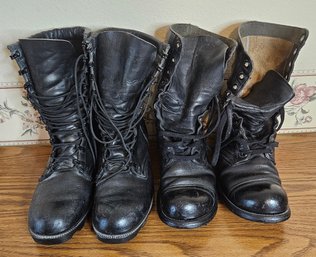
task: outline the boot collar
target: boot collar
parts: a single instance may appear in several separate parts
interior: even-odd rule
[[[287,55],[288,57],[284,56],[285,60],[278,68],[278,72],[288,81],[293,70],[295,61],[308,36],[308,29],[269,23],[254,21],[248,21],[250,22],[241,23],[239,27],[233,31],[231,37],[237,40],[238,44],[237,53],[235,57],[235,65],[233,73],[228,82],[228,89],[234,94],[240,96],[244,94],[244,87],[251,76],[254,68],[251,54],[248,48],[248,37],[259,37],[258,44],[260,43],[260,38],[268,37],[283,40],[289,42],[292,46]]]

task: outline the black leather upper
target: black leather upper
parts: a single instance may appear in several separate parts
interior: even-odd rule
[[[278,172],[275,166],[274,157],[274,147],[277,146],[275,139],[277,127],[279,126],[277,118],[281,113],[284,106],[294,95],[293,90],[282,76],[273,71],[269,71],[261,82],[254,86],[251,92],[246,98],[240,98],[232,95],[227,99],[231,114],[227,114],[232,117],[232,128],[229,137],[222,142],[222,148],[220,158],[218,165],[218,176],[221,189],[224,193],[236,206],[253,213],[271,214],[284,212],[288,209],[287,197],[282,187]]]
[[[221,149],[217,169],[219,186],[225,202],[230,209],[241,217],[255,221],[268,222],[278,222],[286,220],[291,216],[286,193],[282,187],[278,172],[275,165],[274,149],[278,144],[275,140],[277,130],[281,128],[284,117],[284,106],[294,95],[292,88],[288,83],[296,59],[308,36],[308,32],[306,29],[262,22],[250,21],[241,24],[231,35],[238,41],[238,46],[232,75],[228,82],[220,124],[217,131],[217,141],[213,161],[215,165],[221,145]]]
[[[144,102],[151,85],[157,81],[160,70],[161,56],[166,47],[148,35],[135,31],[111,28],[97,32],[92,39],[93,50],[95,54],[96,80],[94,94],[91,100],[93,107],[99,133],[98,140],[101,144],[98,171],[96,177],[96,186],[94,206],[92,216],[93,226],[101,240],[126,240],[132,235],[136,235],[137,231],[144,222],[151,208],[153,192],[152,176],[151,172],[146,128],[142,119]]]
[[[217,199],[215,189],[215,176],[208,162],[205,137],[216,124],[218,103],[216,98],[222,85],[226,63],[234,49],[234,42],[189,24],[174,24],[170,29],[168,42],[171,48],[164,73],[159,88],[155,108],[157,120],[158,139],[161,155],[161,172],[160,187],[158,197],[158,208],[160,212],[160,217],[168,224],[172,226],[189,227],[189,222],[180,224],[172,223],[174,221],[196,221],[207,216],[208,220],[197,222],[194,226],[198,226],[209,221],[214,214],[217,207]]]
[[[18,44],[11,45],[9,48],[16,59],[26,80],[25,87],[28,93],[28,97],[33,105],[39,112],[44,123],[49,133],[52,146],[52,152],[46,168],[34,193],[29,211],[29,227],[31,232],[35,237],[58,236],[71,230],[87,215],[90,204],[92,189],[92,180],[94,164],[93,142],[88,131],[87,116],[82,106],[82,100],[77,98],[79,93],[84,95],[88,89],[85,83],[86,75],[81,58],[83,51],[77,47],[81,46],[74,41],[83,41],[84,28],[77,27],[75,28],[55,29],[54,33],[50,31],[41,33],[29,38],[20,40]],[[76,85],[75,74],[79,78]],[[78,61],[78,67],[76,68],[76,61]]]

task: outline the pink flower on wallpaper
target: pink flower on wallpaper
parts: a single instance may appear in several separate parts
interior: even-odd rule
[[[294,105],[298,105],[309,102],[311,97],[315,94],[316,94],[316,86],[308,86],[308,85],[304,83],[305,84],[299,84],[294,87],[295,97],[289,102]]]

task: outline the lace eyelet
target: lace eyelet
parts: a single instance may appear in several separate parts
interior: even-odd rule
[[[14,54],[10,55],[11,60],[13,60],[19,57],[20,57],[20,52],[19,51],[15,51]]]
[[[21,76],[27,73],[28,71],[28,69],[26,67],[18,71],[18,74]]]
[[[239,152],[238,156],[241,158],[247,158],[248,156],[248,154],[241,152]]]
[[[27,91],[30,86],[30,83],[28,82],[26,82],[23,87],[24,87],[25,91],[26,89]]]
[[[293,52],[293,55],[297,55],[296,54],[298,50],[296,47]]]
[[[226,91],[226,97],[229,97],[231,95],[231,91],[227,90],[229,91]]]

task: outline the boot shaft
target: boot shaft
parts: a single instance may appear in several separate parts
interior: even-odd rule
[[[291,100],[294,96],[293,90],[286,80],[277,72],[271,70],[265,75],[261,81],[255,84],[249,94],[243,98],[230,94],[227,98],[219,127],[217,133],[217,140],[221,145],[221,156],[219,159],[218,167],[227,167],[247,158],[251,159],[254,156],[260,156],[274,162],[274,148],[278,145],[275,141],[277,131],[281,128],[284,118],[284,105]],[[219,147],[218,142],[214,150],[213,161],[213,165],[216,165],[219,154]]]
[[[50,136],[50,140],[52,145],[52,153],[45,173],[43,179],[47,177],[56,171],[80,166],[84,173],[90,176],[95,158],[94,154],[95,150],[95,146],[88,130],[88,115],[84,107],[87,107],[87,92],[89,88],[87,81],[83,52],[82,43],[88,32],[82,27],[54,29],[49,31],[45,31],[25,39],[20,39],[18,43],[7,46],[12,53],[11,58],[16,60],[21,70],[19,72],[25,79],[25,87],[29,99],[36,110],[38,110]]]
[[[162,69],[163,69],[169,46],[160,42],[154,38],[148,35],[138,31],[118,28],[109,28],[94,33],[87,41],[87,46],[89,58],[89,67],[93,90],[92,95],[91,103],[95,113],[98,125],[103,136],[114,136],[119,133],[121,138],[125,132],[130,133],[141,120],[145,111],[143,107],[150,92],[151,86],[159,81]]]
[[[69,128],[74,127],[78,127],[79,118],[76,92],[80,88],[76,89],[76,83],[82,83],[86,78],[86,73],[83,67],[83,52],[82,43],[88,31],[81,27],[68,28],[55,29],[48,31],[42,32],[25,39],[20,39],[18,43],[8,46],[9,49],[12,53],[12,58],[16,60],[21,70],[19,73],[24,76],[25,82],[25,88],[28,92],[28,96],[33,105],[40,113],[49,130],[64,123],[56,118],[53,117],[65,117],[64,126]],[[88,85],[85,83],[82,90],[87,90]]]
[[[159,129],[167,130],[184,134],[196,134],[199,128],[203,126],[201,119],[208,119],[207,114],[207,110],[213,98],[218,95],[223,82],[224,72],[226,68],[226,64],[235,48],[235,42],[192,25],[188,24],[176,24],[171,26],[168,38],[168,42],[171,47],[167,61],[165,70],[159,88],[157,100],[155,106],[156,114],[158,121]]]
[[[154,38],[142,32],[132,30],[116,28],[109,28],[94,33],[91,39],[91,45],[93,45],[93,62],[96,75],[95,80],[104,106],[111,117],[118,120],[123,116],[129,115],[133,111],[141,97],[145,90],[147,95],[149,89],[148,85],[156,82],[164,61],[165,56],[167,52],[167,45],[163,44]]]
[[[73,87],[74,81],[74,69],[75,63],[78,57],[83,54],[82,43],[87,32],[83,27],[75,27],[73,28],[68,28],[56,29],[40,33],[37,34],[25,39],[20,39],[18,44],[12,45],[8,48],[12,51],[20,51],[23,56],[25,61],[25,66],[20,70],[23,73],[29,72],[30,78],[26,78],[33,82],[33,88],[35,93],[39,96],[59,96],[69,91]],[[20,61],[18,57],[16,61]],[[44,106],[47,103],[43,102]]]
[[[246,138],[258,139],[259,140],[274,133],[276,128],[277,119],[275,118],[282,112],[284,105],[294,97],[294,93],[291,87],[285,79],[278,73],[273,71],[269,71],[260,82],[256,83],[250,93],[246,97],[242,98],[231,95],[230,102],[232,113],[233,123],[238,124],[233,130],[234,135],[241,133]]]
[[[109,174],[116,174],[127,170],[140,176],[148,175],[148,166],[143,163],[148,163],[147,150],[147,135],[145,126],[142,118],[146,109],[145,102],[151,90],[151,86],[159,80],[168,50],[168,45],[162,43],[148,35],[137,31],[117,28],[108,28],[95,33],[87,40],[87,46],[89,57],[89,63],[93,92],[92,91],[91,103],[98,130],[95,134],[95,138],[100,144],[101,155],[100,153],[99,171],[97,177],[98,183],[109,178]]]

